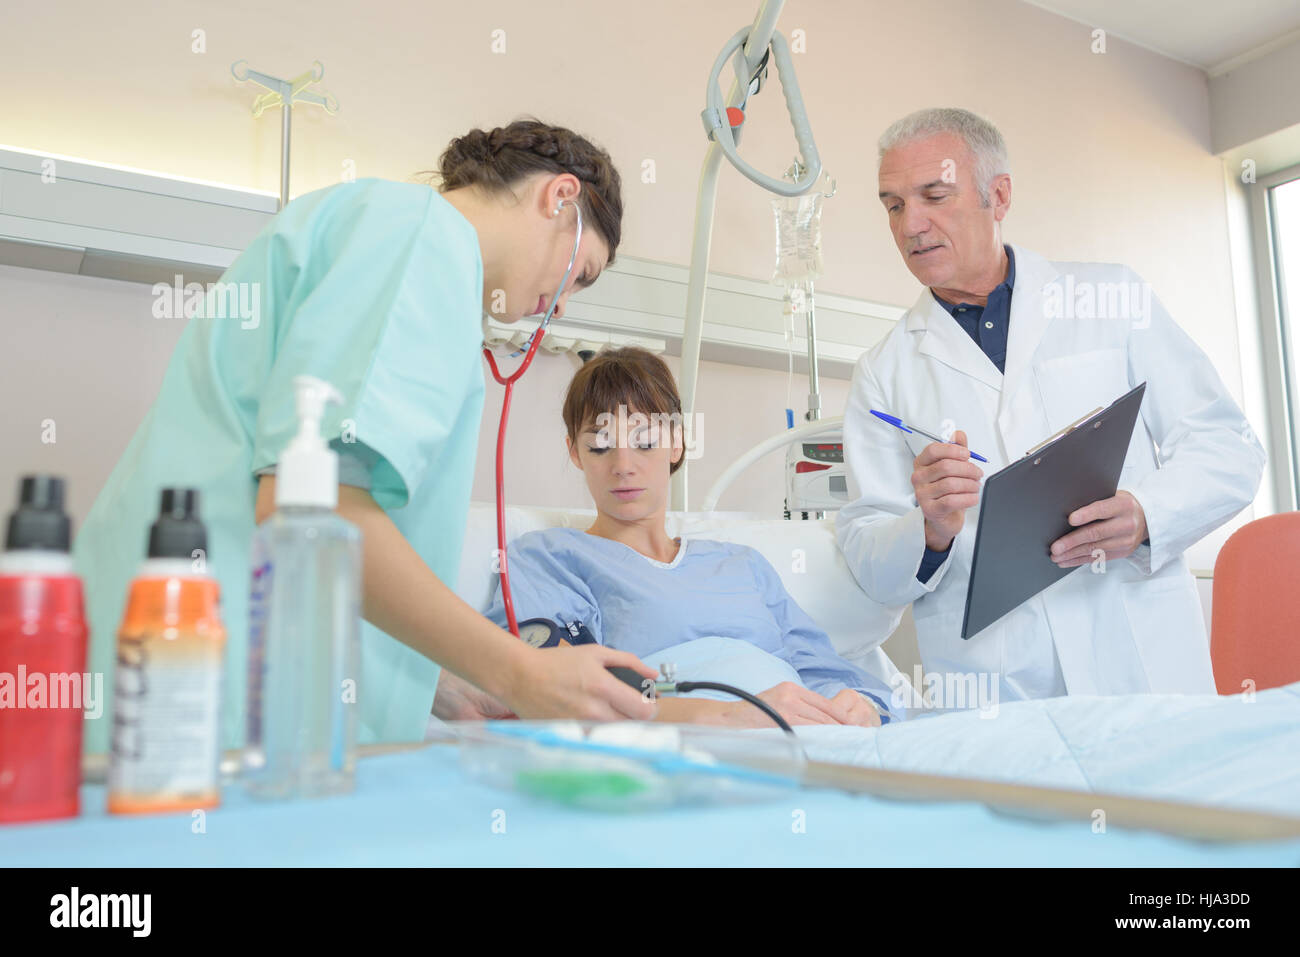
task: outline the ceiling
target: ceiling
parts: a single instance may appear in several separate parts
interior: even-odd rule
[[[1300,3],[1295,0],[1118,0],[1024,0],[1033,5],[1096,28],[1166,56],[1197,67],[1215,76],[1300,37]]]

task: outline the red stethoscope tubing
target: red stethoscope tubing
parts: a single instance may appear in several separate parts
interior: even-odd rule
[[[514,383],[518,380],[530,365],[545,334],[544,330],[539,328],[525,358],[517,370],[508,377],[503,377],[500,373],[491,350],[485,347],[483,351],[495,379],[505,387],[497,440],[495,467],[497,530],[497,545],[503,601],[510,632],[519,638],[519,632],[510,589],[505,534],[504,489],[504,442]]]
[[[496,507],[498,540],[497,549],[503,600],[510,632],[519,638],[519,632],[510,588],[505,533],[504,478],[504,442],[513,386],[530,365],[545,334],[547,325],[555,311],[559,298],[567,286],[574,267],[582,239],[583,221],[581,208],[573,200],[563,200],[557,208],[556,216],[565,205],[574,207],[576,218],[576,233],[572,255],[557,292],[542,322],[532,335],[527,354],[517,370],[508,377],[502,376],[490,349],[485,346],[483,351],[495,380],[505,388],[497,441],[495,469],[496,491]]]

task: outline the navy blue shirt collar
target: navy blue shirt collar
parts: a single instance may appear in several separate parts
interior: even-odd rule
[[[1006,293],[1009,302],[1010,294],[1013,290],[1015,277],[1015,263],[1013,250],[1008,244],[1004,244],[1004,250],[1008,259],[1008,266],[1006,278],[989,295],[988,299],[992,300],[993,296],[1000,290]],[[940,297],[931,289],[932,297],[951,315],[960,303],[950,303]]]
[[[1001,373],[1005,373],[1005,364],[1008,338],[1015,267],[1014,256],[1010,246],[1003,245],[1008,258],[1007,277],[990,292],[985,305],[947,302],[937,296],[935,298],[953,319],[971,338],[978,347]]]

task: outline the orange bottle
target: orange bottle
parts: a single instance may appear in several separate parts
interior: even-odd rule
[[[160,515],[150,530],[148,557],[133,582],[118,637],[108,807],[110,813],[127,814],[211,809],[219,804],[219,781],[221,676],[226,635],[219,616],[219,584],[206,573],[206,532],[198,517],[198,493],[190,488],[163,490]]]

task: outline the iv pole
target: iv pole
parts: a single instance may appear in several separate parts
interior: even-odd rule
[[[318,61],[314,61],[312,68],[291,80],[287,81],[249,69],[245,59],[231,65],[231,73],[238,82],[253,81],[269,91],[258,96],[252,106],[252,116],[257,119],[269,108],[280,106],[282,111],[281,128],[281,167],[279,209],[283,209],[289,200],[291,109],[294,103],[305,102],[322,106],[330,116],[338,112],[339,102],[330,94],[307,89],[323,77],[323,65]]]
[[[712,230],[720,166],[724,157],[746,177],[776,195],[794,197],[809,191],[822,176],[821,162],[800,94],[787,42],[775,26],[786,0],[764,0],[752,25],[733,36],[716,60],[706,88],[706,107],[701,116],[710,141],[698,184],[696,216],[682,345],[681,378],[682,408],[684,423],[694,414]],[[797,143],[806,165],[802,176],[794,184],[762,174],[739,157],[737,148],[743,128],[745,105],[751,92],[757,93],[766,72],[769,50],[777,68]],[[684,455],[682,465],[672,477],[670,510],[687,510],[688,459]],[[717,83],[729,58],[736,74],[725,100],[720,96]]]

